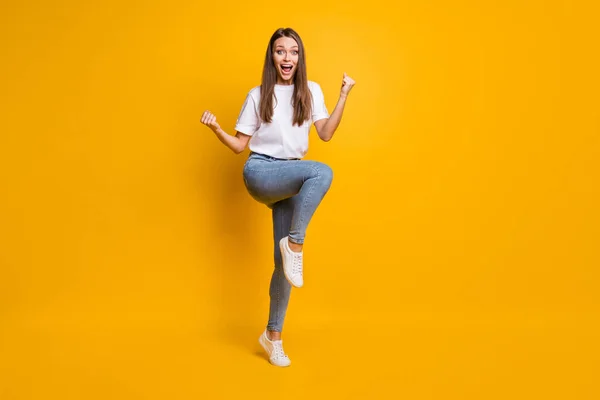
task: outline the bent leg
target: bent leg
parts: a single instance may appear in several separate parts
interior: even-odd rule
[[[299,244],[303,244],[307,226],[321,201],[327,192],[332,182],[333,172],[329,166],[323,163],[315,161],[276,161],[250,160],[244,168],[244,179],[248,191],[253,198],[271,208],[280,201],[294,197],[299,197],[294,203],[293,218],[290,229],[288,233],[292,242]]]
[[[313,176],[305,180],[300,191],[295,197],[293,218],[289,234],[290,241],[299,244],[303,244],[308,225],[317,208],[328,191],[332,183],[333,173],[331,168],[325,164],[321,163],[317,163],[313,166],[314,170]]]

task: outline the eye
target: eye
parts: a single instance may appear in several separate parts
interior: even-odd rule
[[[298,51],[292,51],[293,56],[294,55],[298,55]]]
[[[282,50],[278,50],[275,52],[279,55],[281,55],[283,51]]]

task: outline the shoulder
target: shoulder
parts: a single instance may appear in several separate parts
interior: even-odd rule
[[[260,98],[261,86],[259,85],[254,87],[249,91],[249,95],[250,95],[256,98]]]
[[[320,85],[316,82],[308,80],[307,82],[309,89],[312,93],[321,94],[322,94],[322,90]]]
[[[322,90],[320,86],[317,82],[312,81],[308,81],[308,86],[312,96],[313,96],[313,101],[315,98],[320,101],[320,99],[324,98],[324,95]]]
[[[308,82],[307,80],[308,86],[311,90],[316,89],[320,89],[320,85],[317,82],[308,80]]]
[[[247,99],[252,100],[257,103],[260,99],[260,85],[258,86],[256,86],[250,89],[247,94]]]

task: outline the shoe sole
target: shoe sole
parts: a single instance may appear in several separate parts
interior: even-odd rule
[[[259,337],[259,342],[267,354],[270,365],[271,364],[278,367],[288,367],[292,364],[291,363],[287,365],[280,365],[273,363],[270,357],[269,358],[269,353],[266,346],[264,334]]]
[[[286,268],[283,267],[284,260],[283,259],[283,255],[285,250],[282,243],[284,239],[287,240],[287,237],[285,237],[279,241],[279,246],[282,257],[282,267],[286,280],[293,286],[297,288],[301,288],[302,286],[303,285],[297,286],[299,285],[294,284],[288,275],[286,271]]]

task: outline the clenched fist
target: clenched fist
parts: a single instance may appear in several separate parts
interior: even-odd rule
[[[352,88],[355,84],[355,81],[351,78],[344,72],[344,73],[342,84],[341,91],[340,95],[347,96]]]
[[[209,111],[207,109],[203,114],[201,118],[201,122],[210,128],[214,131],[218,130],[221,126],[217,123],[216,116]]]

